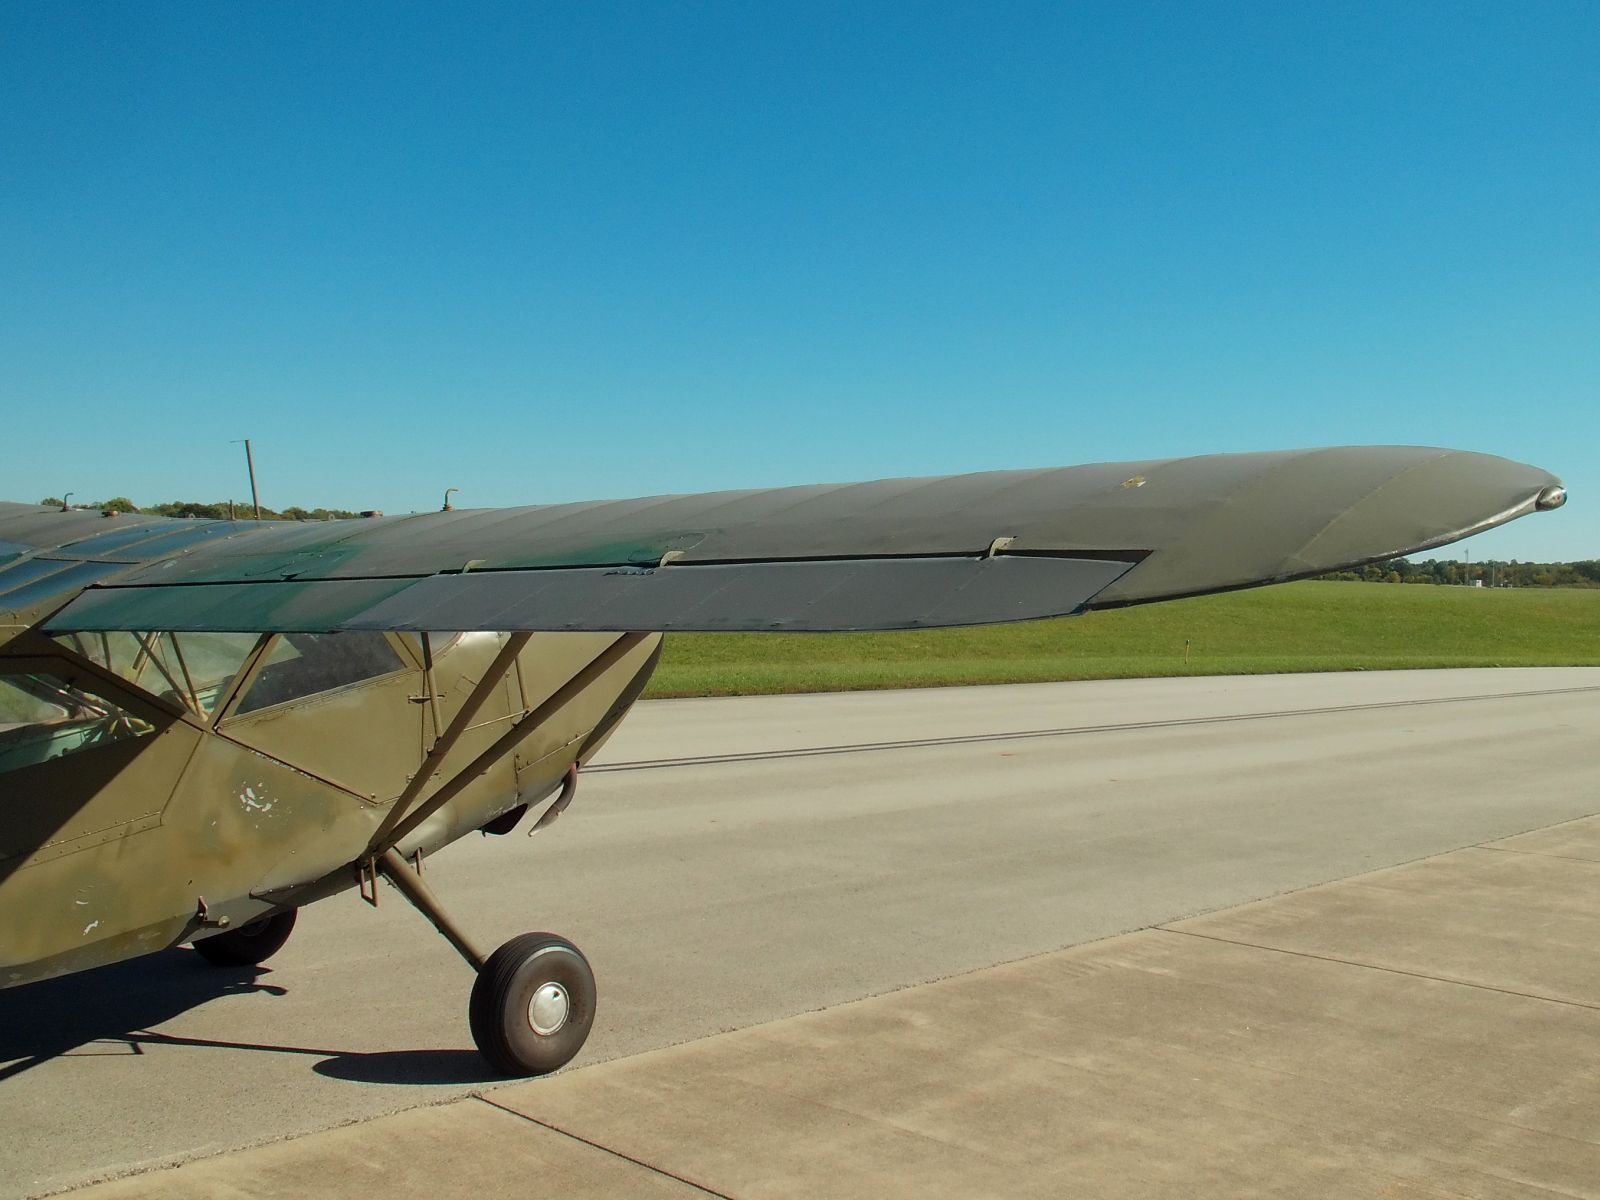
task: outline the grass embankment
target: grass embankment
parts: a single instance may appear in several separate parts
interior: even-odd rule
[[[1062,619],[976,628],[857,634],[671,634],[647,696],[732,695],[1149,676],[1497,666],[1600,665],[1600,589],[1499,589],[1341,582],[1306,582]]]

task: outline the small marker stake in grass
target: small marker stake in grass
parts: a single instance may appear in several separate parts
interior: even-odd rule
[[[1184,642],[1184,661],[1186,665],[1190,662],[1190,639],[1186,638]]]

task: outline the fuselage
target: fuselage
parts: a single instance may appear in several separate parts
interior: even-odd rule
[[[505,635],[291,634],[80,634],[51,637],[15,630],[0,652],[0,986],[11,986],[155,951],[356,885],[356,865],[431,747],[505,645]],[[570,767],[591,757],[644,686],[660,648],[653,635],[548,716],[398,844],[401,854],[427,853],[557,789]],[[610,634],[542,634],[529,639],[420,794],[453,776],[617,639]]]

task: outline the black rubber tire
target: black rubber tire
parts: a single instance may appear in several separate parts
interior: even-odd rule
[[[495,1069],[509,1076],[532,1076],[551,1073],[568,1063],[582,1048],[593,1022],[596,1004],[596,985],[590,965],[581,952],[568,941],[550,933],[527,933],[511,939],[495,951],[480,970],[472,990],[469,1011],[471,1031],[478,1049]],[[536,1033],[530,1018],[530,1005],[537,990],[546,983],[558,983],[566,992],[569,1006],[566,1022],[551,1034]]]
[[[296,922],[298,909],[290,908],[250,922],[241,926],[193,942],[194,949],[212,964],[220,966],[258,965],[280,950],[288,940]]]

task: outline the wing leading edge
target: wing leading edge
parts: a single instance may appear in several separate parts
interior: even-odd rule
[[[51,632],[123,629],[191,631],[486,630],[572,631],[897,629],[1030,619],[1279,582],[1436,547],[1561,501],[1560,480],[1537,468],[1482,454],[1414,447],[1344,447],[831,485],[301,524],[241,523],[84,590],[46,624]],[[48,553],[71,558],[72,544]]]

